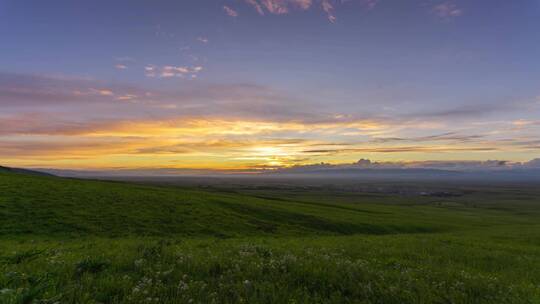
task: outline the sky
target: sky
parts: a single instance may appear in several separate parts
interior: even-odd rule
[[[0,0],[0,165],[73,169],[174,168],[238,170],[269,169],[318,163],[350,163],[362,158],[385,162],[462,161],[503,160],[522,163],[540,156],[540,0],[267,0],[102,0],[84,1],[62,0]]]

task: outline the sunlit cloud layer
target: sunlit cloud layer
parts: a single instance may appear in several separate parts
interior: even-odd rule
[[[533,133],[540,130],[538,121],[521,119],[478,126],[475,118],[483,108],[467,108],[436,112],[403,113],[391,116],[361,113],[336,113],[337,108],[311,107],[309,102],[272,88],[249,84],[197,86],[175,91],[157,91],[134,87],[109,84],[92,80],[64,79],[42,76],[1,74],[2,84],[0,88],[0,104],[5,111],[0,115],[0,154],[4,160],[27,165],[65,167],[113,167],[119,163],[129,166],[135,164],[141,167],[236,168],[276,168],[322,161],[350,161],[362,155],[376,156],[380,159],[403,159],[403,154],[413,159],[450,158],[466,154],[478,157],[519,154],[529,156],[535,153],[540,141]],[[452,123],[457,120],[463,121],[458,127]]]

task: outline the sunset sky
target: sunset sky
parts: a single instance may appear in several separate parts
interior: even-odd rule
[[[85,169],[138,168],[186,168],[235,169],[270,168],[323,162],[345,163],[367,158],[378,161],[489,160],[527,161],[540,156],[540,1],[536,0],[110,0],[75,1],[70,0],[0,0],[0,166]]]

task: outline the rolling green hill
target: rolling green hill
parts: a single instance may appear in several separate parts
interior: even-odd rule
[[[313,192],[307,190],[205,191],[198,189],[58,178],[0,169],[0,303],[540,303],[540,209],[537,189],[504,187],[489,190],[469,188],[464,196],[448,198],[357,193]]]
[[[420,206],[416,207],[382,206],[369,203],[369,197],[364,204],[329,203],[279,200],[239,194],[206,192],[194,189],[181,189],[110,182],[91,181],[8,173],[0,173],[0,222],[0,236],[44,236],[48,237],[89,236],[117,237],[122,236],[205,236],[228,237],[267,235],[288,235],[383,234],[446,231],[450,226],[433,217],[451,217],[445,222],[459,222],[467,217]]]

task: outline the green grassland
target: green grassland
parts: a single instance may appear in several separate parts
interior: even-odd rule
[[[540,303],[540,189],[531,186],[463,187],[464,195],[454,197],[404,196],[376,193],[349,193],[326,190],[302,190],[212,191],[189,187],[163,186],[69,179],[0,170],[0,303]]]

